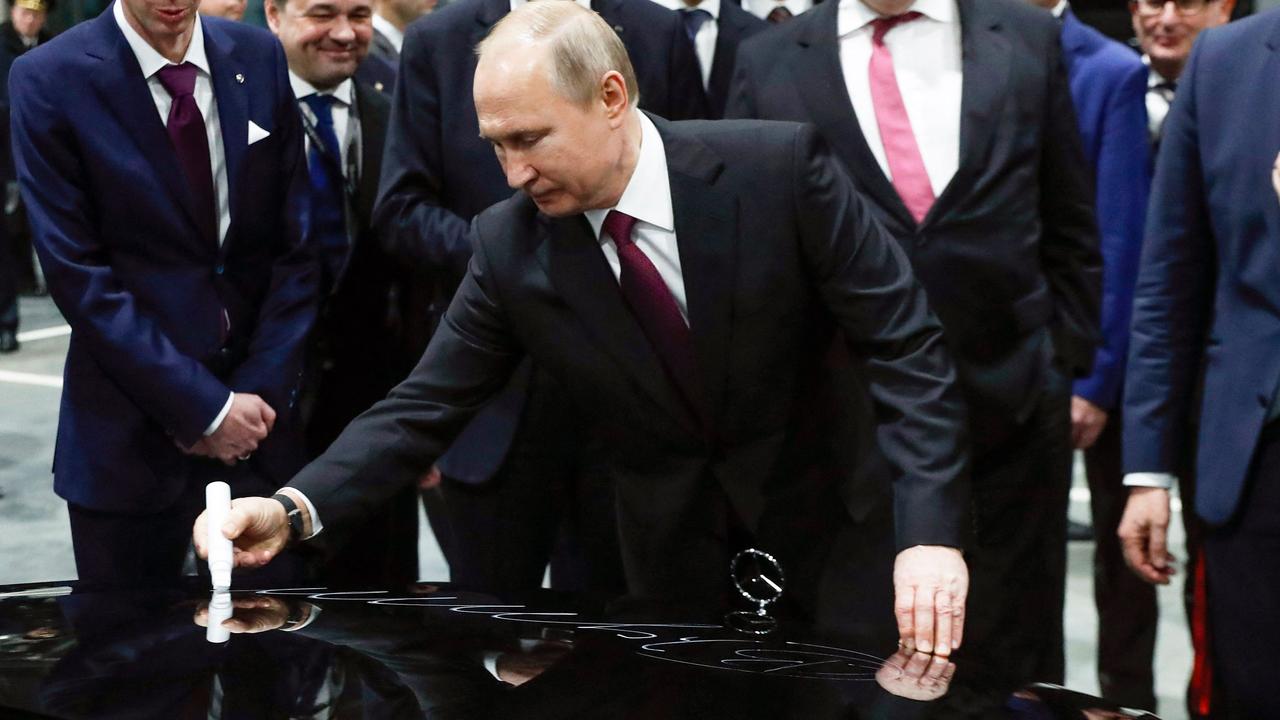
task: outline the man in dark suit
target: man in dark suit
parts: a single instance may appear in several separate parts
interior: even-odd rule
[[[18,308],[18,294],[38,289],[40,285],[33,259],[30,235],[26,228],[25,215],[20,202],[9,200],[9,190],[16,187],[10,148],[8,126],[9,120],[8,77],[13,61],[28,50],[50,39],[52,35],[45,25],[52,3],[45,0],[17,0],[11,5],[8,23],[0,24],[0,84],[0,122],[4,123],[2,160],[0,169],[5,189],[3,215],[0,220],[6,226],[0,229],[0,353],[15,352],[19,346],[16,336],[19,321]]]
[[[202,505],[205,482],[225,479],[235,494],[262,492],[298,468],[304,458],[290,431],[304,345],[315,315],[318,275],[299,223],[306,179],[300,128],[283,53],[267,32],[219,19],[199,19],[194,1],[162,9],[142,0],[120,0],[112,10],[23,55],[14,63],[10,83],[16,168],[51,294],[72,328],[55,457],[55,491],[68,502],[79,579],[90,582],[136,584],[178,576],[187,547],[187,529]]]
[[[620,583],[616,546],[609,541],[611,490],[586,448],[590,435],[564,400],[564,391],[526,365],[515,375],[510,386],[481,413],[439,465],[445,480],[423,494],[431,523],[450,566],[453,579],[495,589],[539,587],[560,525],[565,521],[600,539],[585,546],[571,541],[553,568],[553,585],[614,587]],[[401,63],[407,81],[397,86],[375,221],[391,254],[416,273],[414,292],[437,319],[464,273],[471,251],[467,230],[473,216],[512,193],[489,144],[480,138],[472,95],[476,43],[512,8],[509,0],[461,0],[409,26]],[[694,54],[678,16],[647,0],[597,0],[594,8],[622,38],[637,70],[641,108],[672,118],[704,117],[706,108]],[[435,322],[426,322],[416,344],[420,355]]]
[[[1280,328],[1280,290],[1274,276],[1280,257],[1280,181],[1280,140],[1275,123],[1251,119],[1280,117],[1280,99],[1268,83],[1280,70],[1280,13],[1272,11],[1203,32],[1192,51],[1162,134],[1134,303],[1131,345],[1125,391],[1125,484],[1131,488],[1120,530],[1127,562],[1148,582],[1167,583],[1173,571],[1165,542],[1170,516],[1169,489],[1177,478],[1188,416],[1201,415],[1196,448],[1195,513],[1207,526],[1203,540],[1212,673],[1221,690],[1207,697],[1212,718],[1256,718],[1280,716],[1274,685],[1275,671],[1266,653],[1249,651],[1280,642],[1280,532],[1280,401],[1280,360],[1272,342]],[[1204,392],[1198,408],[1194,400],[1200,381]]]
[[[823,4],[778,29],[744,42],[726,116],[812,121],[835,150],[873,210],[909,257],[948,335],[970,411],[977,533],[968,555],[974,582],[974,611],[969,618],[971,649],[989,657],[988,669],[1022,678],[1061,682],[1063,673],[1062,612],[1065,588],[1065,524],[1071,464],[1070,379],[1086,375],[1095,356],[1101,271],[1091,189],[1060,56],[1057,22],[1038,9],[1007,0],[854,0]]]
[[[289,489],[310,498],[322,522],[342,527],[407,483],[443,452],[471,415],[502,387],[527,354],[553,376],[603,439],[618,494],[618,524],[630,591],[638,596],[724,600],[730,557],[749,544],[775,554],[787,573],[788,597],[810,613],[844,626],[893,629],[893,609],[875,602],[895,590],[899,636],[909,644],[944,655],[960,643],[968,576],[958,549],[967,507],[963,407],[938,325],[902,254],[808,127],[777,123],[669,123],[635,109],[636,80],[623,45],[603,20],[571,3],[531,3],[502,21],[482,46],[474,84],[479,127],[493,145],[510,185],[525,191],[478,216],[473,224],[475,254],[463,283],[417,369],[390,396],[348,427],[326,454],[293,480]],[[821,408],[841,399],[824,392],[822,364],[837,325],[867,369],[884,421],[878,436],[899,473],[894,487],[897,539],[871,560],[885,571],[873,584],[857,585],[845,538],[849,517]],[[310,510],[302,507],[287,520],[284,501],[237,499],[223,533],[238,543],[242,568],[269,562],[289,538],[309,536]]]
[[[411,22],[434,9],[436,0],[379,0],[374,2],[373,33],[369,52],[358,68],[356,78],[388,96],[394,91],[396,77],[398,72],[405,31]]]
[[[405,317],[404,274],[382,248],[371,225],[372,207],[377,191],[390,105],[385,95],[352,77],[370,47],[373,11],[369,0],[271,0],[266,7],[267,23],[284,48],[305,131],[309,176],[311,237],[320,255],[322,306],[308,346],[306,382],[300,404],[309,458],[320,455],[351,420],[380,400],[412,369],[401,344]],[[408,487],[381,507],[376,516],[353,540],[344,544],[322,573],[321,580],[331,586],[392,588],[417,581],[417,493]]]
[[[695,50],[703,86],[707,93],[709,118],[716,119],[723,117],[738,47],[743,40],[767,28],[768,24],[729,0],[659,0],[660,4],[678,13]]]
[[[1092,374],[1074,382],[1071,404],[1073,446],[1084,451],[1095,542],[1094,565],[1094,596],[1099,618],[1097,650],[1098,676],[1103,696],[1129,707],[1155,710],[1153,662],[1157,623],[1155,591],[1133,575],[1125,565],[1116,532],[1127,493],[1122,482],[1119,407],[1129,335],[1129,322],[1150,179],[1145,102],[1148,70],[1131,50],[1080,21],[1064,1],[1038,0],[1060,19],[1063,54],[1085,155],[1095,180],[1096,204],[1104,267],[1101,325],[1104,340],[1096,355]]]

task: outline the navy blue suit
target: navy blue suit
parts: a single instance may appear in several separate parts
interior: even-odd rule
[[[1098,667],[1102,695],[1130,707],[1155,708],[1152,663],[1157,624],[1155,590],[1132,573],[1124,563],[1116,533],[1127,494],[1122,485],[1119,405],[1129,334],[1129,323],[1150,180],[1145,97],[1149,70],[1131,50],[1080,21],[1069,9],[1062,16],[1061,36],[1063,56],[1085,156],[1096,180],[1096,204],[1103,259],[1102,343],[1098,349],[1091,374],[1074,382],[1074,393],[1108,412],[1110,417],[1101,435],[1085,453],[1095,539],[1095,599],[1099,616]]]
[[[158,514],[191,500],[190,491],[208,474],[230,472],[215,461],[185,456],[175,445],[194,445],[223,408],[231,391],[259,394],[278,414],[277,426],[251,459],[234,470],[273,482],[285,480],[303,458],[290,427],[305,341],[317,310],[318,274],[295,211],[306,190],[301,130],[281,48],[266,31],[207,17],[201,22],[224,144],[231,222],[221,247],[199,229],[192,196],[141,69],[110,10],[15,60],[10,78],[16,169],[52,297],[72,327],[54,462],[55,491],[73,506],[100,513]],[[250,121],[270,134],[248,145]]]
[[[1132,333],[1125,393],[1125,471],[1178,473],[1188,416],[1200,412],[1197,449],[1195,512],[1210,525],[1205,542],[1209,618],[1216,677],[1224,683],[1227,706],[1221,716],[1276,717],[1280,710],[1271,687],[1276,675],[1265,655],[1240,650],[1280,642],[1280,540],[1280,438],[1273,399],[1280,377],[1280,281],[1280,202],[1269,178],[1280,147],[1280,99],[1272,81],[1280,72],[1280,13],[1269,12],[1200,34],[1184,73],[1161,140],[1134,303]],[[1203,403],[1193,407],[1199,376],[1203,375]]]
[[[433,308],[421,326],[420,352],[464,273],[472,251],[467,231],[472,217],[512,194],[491,146],[480,138],[472,94],[476,59],[473,48],[510,9],[509,0],[461,0],[412,23],[407,30],[396,87],[374,222],[389,253],[416,272],[419,288]],[[535,382],[533,369],[527,363],[515,374],[509,386],[476,417],[438,464],[447,477],[472,486],[487,483],[498,473],[511,453],[522,453],[516,428],[541,424],[542,437],[522,441],[529,454],[507,465],[537,467],[539,476],[571,474],[580,438],[563,424],[571,419],[561,391]],[[697,58],[678,15],[647,0],[596,0],[593,7],[622,39],[636,70],[640,107],[666,118],[682,119],[706,116],[706,100],[700,81]],[[488,508],[465,521],[457,497],[448,513],[460,531],[482,535],[486,552],[499,552],[482,528],[482,516],[512,526]],[[444,514],[432,512],[432,522],[458,580],[463,566],[488,563],[461,559],[454,548],[473,544],[467,539],[450,545],[442,526]],[[546,558],[529,561],[531,583],[538,586]],[[486,575],[471,579],[508,587],[508,579]],[[527,548],[543,541],[519,540],[518,548]],[[520,500],[526,519],[534,514],[528,504]],[[520,420],[530,415],[543,418],[539,423]],[[574,445],[553,450],[550,443]],[[523,566],[509,557],[502,562]],[[529,398],[535,393],[547,403]]]
[[[710,117],[717,119],[723,117],[733,76],[738,48],[742,41],[768,28],[769,24],[732,2],[722,2],[717,21],[717,35],[713,60],[707,88],[707,93]]]

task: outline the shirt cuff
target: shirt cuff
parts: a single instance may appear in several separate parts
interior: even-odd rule
[[[225,404],[220,412],[204,432],[203,435],[207,437],[215,433],[228,415],[233,403],[234,397],[234,392],[230,392]]]
[[[312,529],[312,533],[301,540],[307,540],[313,538],[323,530],[323,525],[314,506],[305,494],[293,487],[293,491],[300,497],[308,512],[311,520]]]
[[[1177,479],[1174,475],[1167,473],[1143,472],[1127,473],[1122,480],[1125,487],[1140,487],[1159,488],[1167,490],[1172,488]]]

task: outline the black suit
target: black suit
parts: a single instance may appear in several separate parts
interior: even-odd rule
[[[717,20],[717,34],[712,65],[706,89],[709,109],[709,117],[718,119],[723,117],[734,72],[735,62],[740,43],[749,37],[768,28],[769,24],[732,2],[722,2]]]
[[[480,138],[472,96],[476,45],[509,10],[509,0],[461,0],[409,25],[401,57],[404,81],[397,86],[375,219],[388,251],[417,274],[416,288],[435,317],[443,311],[463,275],[471,252],[467,225],[477,213],[512,194],[490,145]],[[589,524],[607,513],[611,502],[606,481],[587,468],[578,439],[584,432],[561,399],[564,394],[527,366],[514,376],[510,387],[482,413],[439,464],[450,481],[425,496],[432,523],[456,580],[499,589],[539,586],[565,501],[588,506],[576,515]],[[674,118],[704,117],[705,103],[693,50],[677,15],[646,0],[597,0],[595,8],[621,37],[635,65],[642,108]],[[576,573],[578,584],[618,585],[616,552],[597,542],[602,554],[583,563],[604,569],[605,577],[595,578],[593,572]],[[511,543],[499,545],[492,534],[499,528]],[[419,351],[426,346],[430,326],[416,340]],[[519,524],[506,517],[516,509],[521,513]]]
[[[406,324],[425,321],[425,314],[409,305],[405,290],[409,278],[381,246],[371,224],[372,208],[377,191],[391,102],[377,89],[355,81],[353,117],[358,118],[360,159],[358,177],[347,197],[347,210],[355,216],[348,259],[340,277],[326,280],[325,295],[308,347],[308,374],[302,404],[308,453],[312,458],[322,453],[352,419],[384,397],[413,367],[403,346]],[[321,579],[333,586],[393,587],[417,580],[417,494],[409,487],[391,499],[348,545],[339,538],[340,552],[330,562]],[[323,160],[342,163],[326,154]]]
[[[916,223],[868,148],[849,98],[836,35],[838,3],[828,3],[742,45],[728,116],[813,121],[833,147],[877,215],[910,258],[948,335],[970,411],[978,537],[969,557],[973,580],[966,644],[971,649],[990,649],[1006,667],[1042,680],[1062,680],[1061,610],[1065,585],[1065,516],[1071,464],[1067,373],[1079,377],[1090,369],[1098,336],[1100,261],[1091,187],[1060,58],[1059,27],[1050,15],[1013,0],[957,0],[962,37],[963,81],[958,170],[920,224]]]
[[[838,326],[874,381],[873,393],[886,421],[878,437],[900,474],[894,486],[897,546],[960,544],[967,502],[962,404],[938,327],[905,259],[809,128],[792,123],[672,123],[656,120],[666,149],[679,251],[703,399],[713,431],[709,439],[665,377],[659,360],[627,307],[585,217],[548,218],[521,194],[478,216],[474,226],[475,255],[463,283],[417,369],[391,396],[349,426],[326,453],[290,483],[310,498],[327,527],[355,522],[440,455],[483,401],[497,393],[527,355],[547,370],[604,438],[610,469],[617,480],[619,526],[629,590],[638,594],[689,597],[723,592],[729,554],[742,539],[774,552],[787,568],[791,597],[805,603],[820,588],[849,588],[848,553],[832,552],[850,517],[822,408],[845,401],[825,391],[821,362]],[[888,575],[837,597],[847,606],[891,591]],[[893,630],[891,611],[882,605],[883,614],[842,613],[842,620]],[[885,568],[894,558],[891,545],[875,559]]]

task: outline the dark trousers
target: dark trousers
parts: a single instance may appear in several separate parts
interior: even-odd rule
[[[1129,707],[1155,710],[1153,663],[1158,621],[1158,608],[1155,588],[1143,581],[1128,568],[1124,560],[1117,533],[1129,492],[1123,483],[1121,429],[1124,422],[1119,414],[1113,414],[1095,444],[1084,453],[1087,479],[1091,495],[1091,510],[1095,541],[1094,568],[1094,596],[1099,618],[1097,660],[1101,693],[1104,697]],[[1183,504],[1182,518],[1186,536],[1186,556],[1183,569],[1184,609],[1188,618],[1193,617],[1196,566],[1200,545],[1200,524],[1194,513],[1194,433],[1191,428],[1186,445],[1189,449],[1177,472],[1179,495]]]
[[[577,414],[555,387],[535,379],[531,386],[517,433],[499,472],[485,483],[473,485],[446,478],[439,487],[423,492],[423,499],[432,528],[450,567],[452,583],[498,592],[540,588],[545,569],[551,561],[553,588],[576,591],[624,592],[613,486],[585,429],[576,426]]]
[[[1158,611],[1155,588],[1141,579],[1129,569],[1124,561],[1117,533],[1129,492],[1123,484],[1121,432],[1122,420],[1118,413],[1111,416],[1096,443],[1084,452],[1086,473],[1091,496],[1091,510],[1095,541],[1093,565],[1095,604],[1098,612],[1097,659],[1099,683],[1102,696],[1128,707],[1155,710],[1153,660],[1158,621]]]
[[[184,491],[175,503],[159,512],[138,514],[98,511],[72,504],[68,504],[74,553],[80,589],[89,591],[172,585],[181,578],[184,559],[191,543],[193,523],[204,507],[205,484],[220,479],[230,484],[232,497],[270,496],[279,486],[251,472],[246,464],[231,468],[209,460],[193,459],[188,464],[191,470],[187,477],[173,480],[185,483]],[[297,582],[308,582],[307,559],[290,550],[282,554],[265,568],[251,571],[238,569],[233,572],[233,588],[287,587]],[[208,576],[207,562],[197,561],[197,572],[204,577]]]
[[[1280,423],[1273,422],[1265,429],[1259,441],[1236,516],[1225,526],[1206,530],[1204,541],[1209,623],[1216,691],[1212,700],[1212,717],[1234,719],[1280,718],[1280,696],[1275,689],[1279,674],[1272,649],[1280,646]]]
[[[18,295],[16,258],[8,246],[8,239],[3,227],[4,223],[0,222],[0,330],[16,331],[18,326]]]
[[[1027,420],[997,444],[976,451],[972,461],[972,494],[976,520],[975,537],[966,556],[970,572],[970,589],[962,657],[974,658],[967,663],[997,682],[1039,681],[1061,683],[1064,675],[1063,614],[1065,595],[1066,518],[1072,460],[1068,383],[1059,371],[1050,370],[1041,399]],[[958,662],[961,673],[967,665]]]

